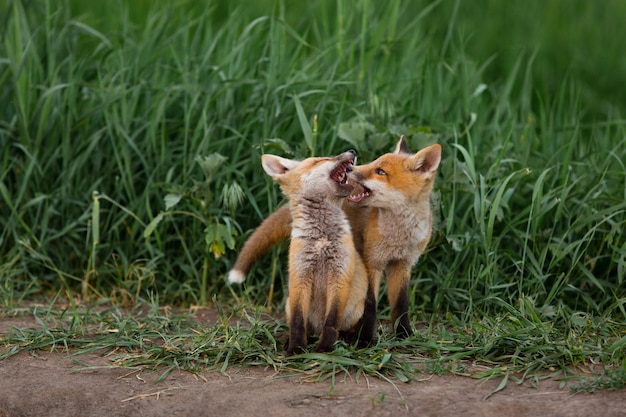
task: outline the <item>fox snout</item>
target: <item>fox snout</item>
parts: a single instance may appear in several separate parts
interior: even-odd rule
[[[338,156],[337,159],[341,160],[342,161],[349,161],[352,165],[356,164],[357,160],[357,153],[355,150],[351,149]]]

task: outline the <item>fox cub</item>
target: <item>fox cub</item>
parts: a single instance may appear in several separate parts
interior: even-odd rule
[[[441,157],[441,145],[434,144],[412,154],[403,135],[398,142],[394,152],[383,155],[369,164],[355,167],[349,178],[355,189],[350,196],[344,199],[343,210],[351,226],[354,244],[365,264],[368,275],[368,288],[364,312],[359,331],[359,340],[363,345],[371,342],[375,336],[377,303],[381,278],[385,273],[388,284],[388,296],[391,307],[391,317],[398,337],[405,337],[413,333],[408,317],[410,269],[416,263],[430,240],[432,221],[430,197]],[[288,238],[292,230],[293,209],[283,205],[264,221],[247,240],[228,276],[229,283],[239,283],[243,282],[252,265],[273,246]]]
[[[430,197],[441,157],[441,145],[432,144],[413,155],[409,150],[403,135],[393,153],[385,154],[368,164],[355,167],[353,176],[357,191],[347,199],[344,209],[350,219],[355,239],[355,244],[364,261],[369,277],[368,295],[360,333],[360,342],[370,343],[375,336],[377,304],[381,279],[384,273],[387,280],[387,289],[392,321],[396,336],[403,338],[413,334],[408,315],[409,301],[409,285],[412,266],[416,264],[429,242],[432,230],[432,214]]]
[[[310,158],[298,161],[267,154],[262,156],[262,167],[276,181],[287,198],[291,222],[291,240],[289,250],[288,298],[286,304],[286,313],[289,326],[289,338],[286,352],[288,356],[301,352],[306,347],[308,336],[319,334],[318,351],[332,351],[340,331],[355,335],[363,313],[368,286],[367,271],[355,247],[350,224],[342,208],[343,200],[351,194],[353,187],[347,180],[355,162],[356,152],[349,151],[332,158]]]

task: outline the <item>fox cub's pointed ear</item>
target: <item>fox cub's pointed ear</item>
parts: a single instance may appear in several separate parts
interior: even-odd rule
[[[274,178],[279,177],[288,172],[296,168],[300,163],[300,161],[292,160],[273,155],[268,154],[264,154],[262,157],[262,165],[265,172]]]
[[[402,135],[399,140],[395,148],[394,153],[398,154],[401,153],[409,154],[411,153],[405,136],[403,135]]]
[[[437,169],[441,160],[441,145],[437,144],[434,144],[423,149],[408,159],[409,169],[423,173],[430,174],[434,173]]]

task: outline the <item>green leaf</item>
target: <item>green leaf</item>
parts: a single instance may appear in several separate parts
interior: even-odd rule
[[[403,372],[398,369],[395,369],[393,373],[401,382],[407,383],[411,381],[411,378],[410,378]]]
[[[509,372],[505,372],[504,376],[499,384],[494,391],[493,391],[483,398],[486,400],[498,392],[502,391],[506,386],[508,382],[509,376]]]
[[[226,247],[232,250],[235,246],[235,239],[229,227],[220,223],[211,223],[205,229],[205,240],[209,250],[214,256],[216,260],[226,253]]]
[[[92,240],[94,248],[99,242],[99,226],[100,222],[99,220],[100,210],[99,199],[99,195],[98,191],[93,191],[92,195],[93,203],[91,224],[92,228]]]
[[[304,137],[306,144],[309,149],[312,157],[314,155],[313,136],[312,129],[308,121],[305,113],[303,109],[300,101],[297,95],[294,95],[294,101],[300,124]]]
[[[158,225],[162,220],[164,216],[164,212],[160,212],[146,227],[143,234],[144,238],[149,238]]]
[[[165,209],[168,210],[175,206],[179,203],[182,198],[182,195],[168,193],[164,198],[165,205]]]
[[[196,156],[195,161],[199,164],[205,175],[207,182],[211,181],[213,176],[219,168],[228,158],[218,153],[213,153],[205,157]]]
[[[371,133],[375,132],[375,126],[361,118],[359,118],[346,122],[340,123],[337,135],[341,139],[349,143],[359,151],[364,143],[367,135]]]
[[[282,155],[287,156],[293,156],[295,155],[291,146],[287,142],[282,139],[276,138],[272,138],[268,139],[264,139],[263,144],[264,152],[272,151],[276,151]]]

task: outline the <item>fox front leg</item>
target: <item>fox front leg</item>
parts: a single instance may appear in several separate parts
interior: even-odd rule
[[[326,308],[324,322],[317,349],[320,352],[330,352],[334,349],[339,333],[339,329],[343,321],[344,314],[350,293],[350,286],[346,283],[346,279],[334,284],[334,291],[330,291],[327,295],[326,302]]]
[[[334,350],[334,345],[337,340],[338,336],[338,327],[340,322],[339,313],[339,309],[336,305],[332,306],[326,317],[317,348],[317,352],[330,352]]]
[[[405,338],[411,336],[413,332],[408,315],[409,300],[408,293],[408,287],[410,279],[411,266],[403,262],[392,262],[387,268],[388,295],[391,308],[391,317],[395,332],[397,338]]]
[[[358,340],[359,346],[364,347],[373,343],[375,338],[377,319],[377,308],[380,280],[383,272],[375,270],[369,273],[368,287],[363,316],[360,321]]]
[[[286,351],[286,356],[290,356],[301,353],[303,352],[307,342],[306,339],[306,332],[305,319],[300,308],[296,308],[289,323],[289,330],[290,330],[288,343]]]
[[[287,312],[287,319],[289,326],[289,337],[286,350],[286,355],[289,356],[303,352],[307,345],[307,325],[309,310],[310,296],[311,292],[309,288],[298,285],[291,285],[293,280],[290,276],[289,297],[287,301],[288,305]]]

